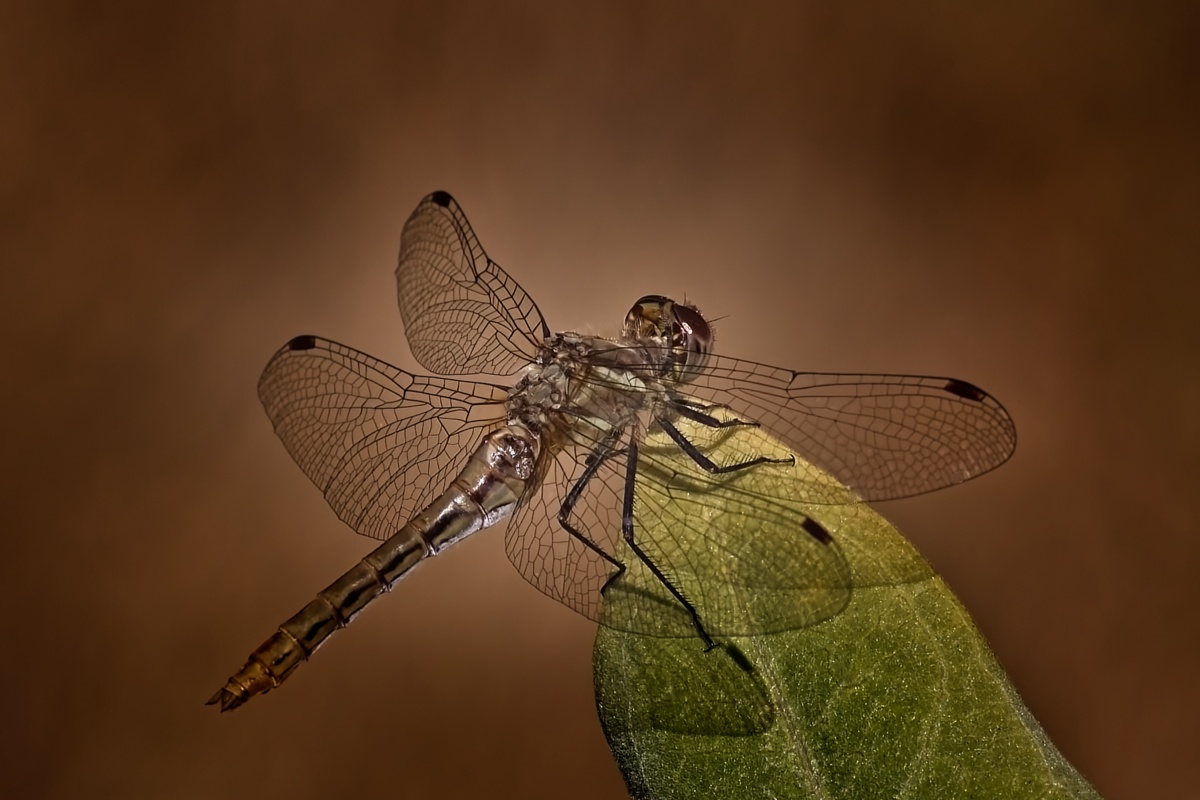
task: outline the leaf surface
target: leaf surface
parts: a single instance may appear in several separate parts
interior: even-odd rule
[[[723,526],[724,541],[753,541],[764,554],[806,534],[801,523],[811,519],[827,532],[851,579],[845,603],[836,613],[807,615],[820,621],[780,633],[756,633],[755,619],[806,618],[802,610],[782,614],[771,604],[829,597],[825,586],[812,593],[775,591],[769,603],[756,593],[773,591],[768,580],[758,586],[751,576],[679,575],[680,589],[689,596],[688,581],[720,581],[746,616],[745,635],[717,637],[722,646],[707,653],[699,636],[648,636],[601,625],[594,647],[596,703],[607,738],[634,798],[1004,798],[1098,798],[1097,793],[1057,750],[1025,706],[987,644],[949,588],[892,525],[867,505],[808,505],[787,499],[806,496],[795,475],[812,481],[812,466],[763,465],[734,473],[717,486],[680,451],[651,436],[646,444],[651,470],[638,488],[639,498],[666,491],[669,499],[642,503],[635,510],[635,534],[652,541],[672,541],[671,533],[651,527],[686,520],[701,531],[709,521]],[[607,590],[605,613],[620,621],[629,614],[622,604],[644,603],[647,593],[665,597],[644,571],[632,570]],[[741,428],[739,445],[777,456],[788,452],[758,429]],[[756,499],[768,504],[773,513],[754,513]],[[702,441],[706,431],[694,425],[686,433]],[[700,548],[715,538],[699,537]],[[718,563],[701,557],[692,563]]]

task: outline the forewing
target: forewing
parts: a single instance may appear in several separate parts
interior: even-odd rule
[[[434,192],[423,199],[404,225],[396,274],[399,304],[408,341],[415,359],[429,371],[450,375],[481,374],[510,375],[529,362],[550,332],[538,308],[525,291],[484,252],[463,211],[447,192]]]
[[[337,516],[358,533],[380,539],[389,537],[446,488],[484,432],[504,416],[505,389],[490,384],[412,375],[364,353],[332,341],[312,336],[299,336],[275,353],[259,380],[259,396],[276,432],[295,461],[324,494]]]
[[[878,374],[801,373],[728,357],[714,357],[693,381],[679,387],[682,393],[731,408],[740,419],[756,422],[803,457],[831,473],[865,501],[879,501],[916,495],[954,485],[996,468],[1012,455],[1016,442],[1015,425],[1001,403],[971,383],[949,378]],[[843,503],[845,498],[839,490],[830,494],[817,483],[806,502]]]

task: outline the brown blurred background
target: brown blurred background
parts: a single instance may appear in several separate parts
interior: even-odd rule
[[[1200,475],[1198,273],[1197,12],[1163,5],[925,3],[885,9],[853,3],[607,3],[586,9],[554,3],[46,3],[5,6],[0,31],[0,253],[4,269],[4,596],[2,795],[18,797],[322,797],[344,792],[421,797],[621,798],[623,791],[591,706],[590,624],[530,589],[504,559],[500,534],[483,534],[418,572],[276,693],[230,716],[201,705],[264,635],[372,546],[340,525],[273,436],[254,393],[268,355],[295,333],[323,333],[410,368],[391,280],[401,223],[425,192],[444,187],[462,202],[486,248],[537,298],[552,327],[612,333],[632,299],[649,292],[686,295],[720,322],[720,351],[802,369],[941,373],[975,381],[1002,398],[1019,423],[1020,445],[1012,463],[971,485],[885,508],[960,594],[1034,712],[1064,752],[1109,799],[1196,797],[1200,648],[1196,480]]]

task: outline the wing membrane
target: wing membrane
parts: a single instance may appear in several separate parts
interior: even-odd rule
[[[360,534],[385,540],[446,488],[481,435],[504,416],[505,389],[490,384],[413,375],[347,346],[312,335],[294,338],[274,355],[259,380],[259,396],[276,432],[295,461],[323,493],[338,517]]]
[[[635,508],[635,537],[645,552],[695,606],[711,635],[731,635],[769,632],[811,625],[837,613],[849,599],[851,578],[836,538],[813,533],[833,529],[860,499],[875,501],[919,494],[963,482],[1002,464],[1015,449],[1015,426],[997,400],[971,384],[948,378],[894,375],[800,373],[733,358],[714,357],[692,381],[669,389],[703,415],[756,423],[801,457],[793,465],[766,464],[724,475],[708,474],[651,423],[648,436],[634,425],[625,435],[642,442]],[[519,510],[506,535],[506,551],[520,573],[544,593],[609,626],[651,635],[687,636],[696,630],[684,610],[623,543],[620,533],[627,449],[618,449],[580,493],[569,522],[628,568],[605,592],[621,594],[621,603],[601,603],[600,591],[616,571],[610,562],[573,537],[557,520],[564,499],[583,471],[589,448],[559,452],[543,466],[542,482]],[[642,383],[650,413],[668,415],[698,449],[717,465],[744,463],[766,454],[756,427],[711,428],[676,413],[662,401],[663,384]],[[638,361],[645,348],[597,349],[595,366],[619,365],[652,376],[656,364]],[[888,576],[884,582],[912,580],[906,572]],[[621,382],[622,390],[635,391],[636,382]]]
[[[818,513],[778,497],[801,476],[817,480],[815,469],[807,464],[770,465],[718,477],[703,471],[658,430],[646,438],[631,430],[626,433],[642,441],[637,475],[634,538],[655,564],[694,605],[711,635],[743,635],[774,632],[811,625],[837,614],[849,600],[851,585],[849,566],[835,541],[814,537],[806,528],[820,512],[834,528],[841,510],[827,506]],[[568,522],[626,568],[623,575],[609,583],[617,568],[566,530],[558,520],[559,508],[584,470],[588,447],[575,450],[565,450],[544,461],[542,481],[517,512],[506,533],[505,547],[510,560],[525,579],[550,597],[607,626],[646,635],[684,637],[697,635],[694,622],[669,591],[624,543],[620,528],[628,449],[620,446],[582,489]],[[681,422],[705,452],[723,460],[743,460],[762,453],[750,429],[697,430],[695,423]]]
[[[538,477],[505,531],[505,549],[511,563],[528,582],[547,595],[591,619],[599,620],[602,587],[614,570],[611,563],[568,532],[559,522],[558,515],[566,496],[583,472],[587,451],[570,449],[542,455]],[[570,521],[573,526],[608,554],[613,554],[614,538],[620,536],[622,503],[621,496],[622,479],[618,471],[625,465],[623,459],[605,464],[583,490]]]
[[[1012,455],[1016,442],[1015,425],[1001,404],[981,389],[962,381],[938,377],[874,374],[801,373],[732,358],[716,358],[695,380],[682,388],[687,394],[727,406],[743,419],[756,421],[803,457],[826,469],[866,501],[879,501],[916,495],[958,484],[998,467]]]
[[[479,374],[510,375],[533,359],[538,345],[550,332],[537,306],[522,288],[486,255],[461,208],[447,192],[435,192],[423,199],[404,226],[396,275],[400,309],[410,347],[416,360],[429,371],[449,375]]]
[[[908,497],[955,485],[998,467],[1014,453],[1016,441],[1015,425],[1005,408],[984,390],[960,380],[940,377],[878,374],[804,373],[729,357],[711,356],[707,365],[689,382],[675,385],[676,396],[731,409],[740,420],[755,422],[820,469],[828,471],[863,500],[878,501]],[[799,498],[805,502],[835,504],[847,502],[845,490],[818,481],[806,482],[810,492]],[[599,352],[596,358],[606,364],[618,360],[628,367],[653,372],[654,364],[638,364],[629,355],[641,352],[629,347],[624,358],[611,349]]]

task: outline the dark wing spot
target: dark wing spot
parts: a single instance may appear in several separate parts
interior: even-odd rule
[[[316,345],[316,340],[314,335],[299,335],[290,340],[287,345],[287,348],[294,351],[313,349]]]
[[[810,518],[806,518],[800,525],[804,530],[815,539],[823,544],[831,544],[832,538],[828,531],[814,519]]]
[[[945,391],[963,398],[977,402],[983,401],[987,395],[984,391],[973,385],[967,382],[955,379],[949,379],[944,387]]]
[[[434,192],[430,196],[430,200],[436,204],[443,207],[448,207],[453,201],[452,196],[447,192],[439,190]]]

